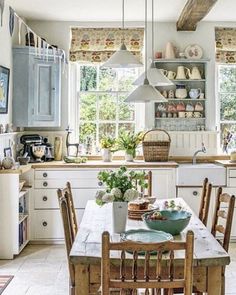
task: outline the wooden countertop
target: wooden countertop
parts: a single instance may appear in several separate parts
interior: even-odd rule
[[[32,167],[33,169],[56,168],[116,168],[122,166],[126,166],[130,168],[174,168],[179,167],[177,163],[173,161],[165,162],[152,162],[136,161],[132,162],[118,161],[107,162],[97,161],[89,161],[86,163],[80,163],[82,164],[74,163],[66,163],[62,161],[52,161],[54,162],[36,163],[32,163]]]
[[[229,160],[219,160],[215,161],[215,163],[220,164],[227,168],[228,167],[236,167],[236,162],[232,162]]]
[[[14,169],[0,169],[0,174],[18,174],[20,175],[29,171],[30,171],[32,165],[30,164],[26,165],[22,165],[18,168]]]

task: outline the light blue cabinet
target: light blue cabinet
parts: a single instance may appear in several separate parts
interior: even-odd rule
[[[35,55],[35,48],[23,47],[17,47],[13,49],[13,124],[18,127],[60,127],[61,123],[61,115],[60,117],[61,109],[61,58],[57,55],[55,59],[53,56],[46,57]]]

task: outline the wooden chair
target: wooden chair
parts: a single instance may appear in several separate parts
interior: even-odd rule
[[[152,196],[152,171],[148,171],[145,175],[145,181],[147,185],[147,189],[143,188],[139,188],[139,186],[137,182],[136,181],[136,186],[137,190],[139,190],[142,195],[142,196],[146,197],[144,196]]]
[[[75,293],[75,274],[74,265],[70,263],[69,259],[69,255],[73,244],[75,239],[75,236],[78,230],[77,222],[76,217],[74,205],[72,196],[70,183],[69,182],[66,184],[66,188],[62,190],[60,189],[57,190],[58,197],[60,210],[62,218],[66,248],[68,264],[69,271],[70,289],[70,295],[74,295]]]
[[[201,200],[199,212],[199,218],[206,227],[207,225],[209,211],[210,201],[212,188],[212,184],[208,182],[208,178],[205,178],[203,184]]]
[[[128,241],[115,243],[110,242],[110,236],[108,232],[104,232],[102,235],[102,263],[101,267],[102,283],[102,295],[110,295],[110,289],[115,288],[120,290],[120,294],[137,294],[137,289],[145,289],[145,295],[150,294],[148,289],[152,289],[152,292],[160,295],[163,289],[169,289],[169,295],[173,294],[173,288],[184,288],[184,295],[188,295],[192,294],[192,275],[193,257],[194,235],[193,231],[188,231],[186,238],[186,242],[170,242],[170,241],[162,243],[141,243]],[[183,278],[178,280],[174,278],[174,250],[185,250],[185,261]],[[121,251],[120,272],[120,278],[115,278],[112,274],[112,267],[113,263],[110,258],[110,251],[116,250]],[[169,251],[169,266],[166,274],[162,275],[166,268],[163,268],[164,261],[162,255],[163,251]],[[126,251],[133,253],[133,261],[126,260]],[[138,259],[138,251],[146,252],[144,258]],[[152,251],[157,251],[158,254],[149,259]],[[144,268],[139,268],[141,263]],[[128,267],[130,271],[126,271]]]

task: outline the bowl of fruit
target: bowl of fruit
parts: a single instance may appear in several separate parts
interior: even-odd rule
[[[155,211],[148,212],[142,215],[142,220],[144,221],[148,228],[169,233],[173,235],[177,235],[185,229],[189,223],[191,217],[191,213],[188,212],[183,210],[153,210]]]

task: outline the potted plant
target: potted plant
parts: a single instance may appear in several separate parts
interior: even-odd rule
[[[112,158],[112,152],[114,152],[113,148],[114,148],[116,141],[115,139],[109,136],[105,136],[101,139],[100,143],[102,150],[102,157],[104,162],[111,162]]]
[[[122,166],[116,171],[108,170],[99,172],[98,179],[105,185],[106,189],[97,192],[96,197],[96,203],[101,206],[107,203],[113,202],[113,214],[112,218],[113,230],[116,234],[125,231],[128,209],[128,202],[133,200],[139,197],[139,193],[136,188],[137,183],[140,187],[147,188],[147,184],[145,181],[145,172],[127,171],[127,168]]]
[[[117,140],[117,143],[118,149],[126,151],[125,152],[125,160],[129,162],[131,161],[132,162],[136,155],[136,149],[141,142],[143,138],[143,132],[139,132],[135,134],[134,132],[130,131],[121,131],[119,136]]]

